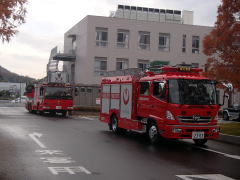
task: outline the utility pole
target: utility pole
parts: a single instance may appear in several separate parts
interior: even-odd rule
[[[20,83],[20,104],[21,102],[21,94],[22,90],[21,85],[21,80]]]

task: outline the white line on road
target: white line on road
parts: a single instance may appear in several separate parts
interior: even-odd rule
[[[199,179],[204,180],[234,180],[234,179],[227,177],[221,174],[199,174],[197,175],[175,175],[178,177],[185,180],[192,180],[197,179],[201,180]]]
[[[81,118],[93,121],[97,120],[95,118],[85,117],[87,116],[82,116]]]
[[[60,173],[67,173],[73,175],[77,173],[84,173],[88,175],[89,175],[92,173],[84,167],[82,166],[73,166],[71,167],[48,167],[48,168],[52,173],[54,175],[58,175]]]
[[[235,159],[240,160],[240,156],[238,155],[233,155],[221,152],[206,148],[201,147],[197,147],[197,148],[212,152],[223,155],[226,157],[227,157]]]
[[[31,138],[42,148],[46,148],[46,146],[36,138],[40,138],[42,135],[42,134],[35,132],[31,134],[29,134],[30,138]]]

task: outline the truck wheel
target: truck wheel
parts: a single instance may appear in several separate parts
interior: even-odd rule
[[[112,131],[117,134],[119,131],[118,124],[118,120],[116,116],[114,114],[111,118],[111,125],[110,123],[111,129]]]
[[[160,139],[157,126],[155,122],[154,124],[153,121],[148,128],[147,134],[148,132],[148,137],[151,143],[156,144],[159,140]]]
[[[56,114],[57,113],[53,110],[51,111],[50,112],[50,116],[55,116]]]
[[[205,144],[208,140],[206,139],[193,139],[193,140],[195,144],[200,146]]]
[[[223,119],[226,121],[230,120],[229,119],[229,117],[226,111],[225,113],[224,111],[223,115]]]
[[[67,111],[62,111],[62,117],[66,117]]]
[[[39,110],[39,114],[42,115],[44,114],[44,111]]]

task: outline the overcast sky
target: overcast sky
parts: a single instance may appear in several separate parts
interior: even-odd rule
[[[0,44],[0,65],[11,71],[21,75],[25,75],[36,78],[43,78],[46,74],[46,65],[48,62],[50,51],[54,46],[58,45],[63,46],[63,36],[65,32],[87,15],[91,15],[108,16],[111,10],[116,10],[117,4],[131,5],[157,8],[183,10],[190,10],[194,11],[194,25],[214,26],[217,14],[217,8],[221,1],[219,0],[89,0],[85,1],[81,0],[28,0],[27,8],[26,23],[22,25],[18,28],[19,32],[9,43]]]

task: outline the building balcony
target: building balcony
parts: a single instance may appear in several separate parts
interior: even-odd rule
[[[66,53],[63,53],[59,52],[54,55],[53,55],[52,59],[54,60],[63,61],[75,61],[76,59],[75,51],[76,50],[72,49],[70,50]]]

